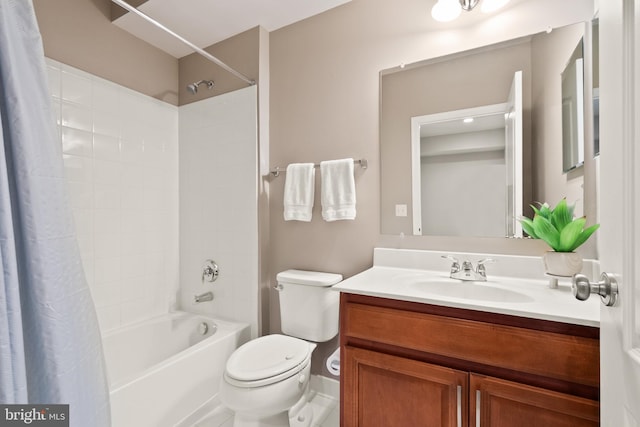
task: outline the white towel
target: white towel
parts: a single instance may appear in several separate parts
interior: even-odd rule
[[[284,192],[284,218],[286,221],[293,220],[309,222],[312,216],[312,210],[314,202],[315,180],[315,171],[313,163],[300,163],[296,164],[290,164],[287,166]]]
[[[323,219],[329,222],[339,220],[353,220],[356,216],[356,198],[354,172],[354,162],[352,158],[347,159],[324,161],[320,163],[321,177],[321,193],[322,213]]]

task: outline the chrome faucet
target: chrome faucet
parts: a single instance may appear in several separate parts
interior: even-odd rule
[[[444,255],[441,257],[452,261],[450,273],[450,278],[466,281],[487,281],[485,264],[492,262],[495,262],[495,260],[488,258],[478,261],[476,269],[474,271],[473,265],[470,261],[464,260],[461,265],[458,259],[450,255]]]
[[[214,297],[212,292],[207,292],[202,294],[194,296],[194,303],[199,303],[204,302],[211,301],[215,298]]]

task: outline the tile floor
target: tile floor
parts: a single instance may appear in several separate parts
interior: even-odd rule
[[[312,406],[314,414],[312,427],[339,427],[339,383],[334,380],[313,376],[311,383],[312,390],[310,394],[311,398],[310,402]],[[194,427],[232,427],[233,423],[233,412],[222,405],[218,404],[212,404],[213,408],[205,415],[193,422],[186,421],[180,424],[181,427],[193,426]]]

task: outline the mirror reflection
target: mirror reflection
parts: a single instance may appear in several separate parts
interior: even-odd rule
[[[594,156],[599,155],[600,151],[599,128],[599,69],[598,65],[599,61],[599,20],[597,17],[592,21],[591,30],[591,50],[592,90],[593,125],[593,146]]]
[[[583,53],[583,41],[581,39],[571,55],[566,66],[561,75],[562,101],[562,133],[563,155],[563,171],[568,172],[584,164],[584,78]]]
[[[508,237],[522,236],[516,216],[531,214],[529,205],[535,201],[556,202],[564,197],[576,203],[576,215],[584,214],[583,167],[564,174],[562,163],[562,97],[562,72],[585,32],[585,23],[579,23],[552,31],[388,70],[381,71],[380,143],[381,155],[381,234],[410,234],[448,236]],[[482,131],[471,132],[462,120],[475,111],[480,111],[479,123],[484,122],[483,108],[493,109],[499,119]],[[511,100],[514,91],[519,92],[519,108]],[[514,77],[519,74],[521,87],[514,90]],[[408,207],[408,216],[401,216],[403,207]],[[516,134],[518,142],[509,141]]]
[[[514,153],[521,152],[522,139],[513,130],[515,120],[521,121],[522,116],[521,101],[516,109],[511,95],[508,102],[474,108],[417,117],[412,117],[412,178],[413,200],[421,203],[413,203],[414,235],[445,233],[447,235],[473,235],[477,233],[488,236],[515,233],[516,219],[522,212],[510,201],[521,200],[521,195],[512,192],[521,187],[521,164],[514,165]],[[514,75],[514,87],[521,93],[521,71]]]

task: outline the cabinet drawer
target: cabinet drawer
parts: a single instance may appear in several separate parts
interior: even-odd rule
[[[599,342],[595,339],[483,322],[354,303],[346,303],[343,308],[343,339],[356,338],[442,356],[541,376],[593,387],[599,387]]]

